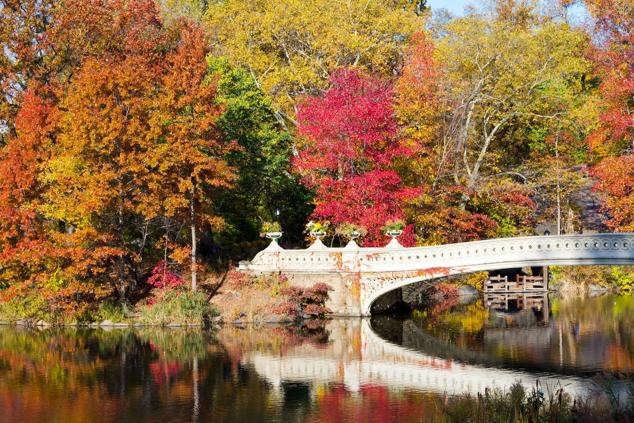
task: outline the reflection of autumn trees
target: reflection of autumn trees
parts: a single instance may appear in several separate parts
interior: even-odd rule
[[[467,305],[458,305],[459,297],[450,297],[449,299],[434,306],[428,316],[431,317],[418,322],[424,327],[433,333],[441,339],[450,340],[461,347],[475,347],[478,342],[472,337],[477,337],[483,329],[489,317],[489,312],[485,307],[482,299],[479,299],[472,303]]]
[[[414,316],[416,325],[451,350],[456,347],[461,351],[485,351],[487,359],[500,362],[556,368],[569,367],[585,371],[596,370],[634,372],[634,333],[632,329],[634,322],[634,298],[630,296],[603,296],[592,298],[550,298],[550,318],[546,321],[529,323],[533,312],[531,308],[506,315],[505,319],[495,319],[495,314],[488,310],[481,299],[469,305],[459,305],[451,301],[445,302],[444,306],[436,308],[427,313],[415,312]],[[526,323],[509,327],[504,322],[511,318]]]
[[[44,419],[73,422],[106,421],[120,421],[123,416],[131,421],[164,419],[168,421],[191,421],[195,410],[199,421],[224,421],[281,420],[282,412],[304,417],[310,407],[310,397],[296,403],[286,387],[274,388],[267,384],[243,360],[251,352],[279,353],[294,348],[313,350],[318,354],[328,345],[328,332],[319,327],[246,328],[226,327],[218,334],[197,330],[171,330],[145,329],[136,331],[70,330],[21,330],[0,326],[0,418],[10,421],[40,421]],[[225,343],[219,343],[215,336],[220,336]]]
[[[155,330],[136,332],[126,331],[54,330],[37,331],[2,328],[0,332],[0,404],[2,408],[2,417],[12,421],[41,421],[44,416],[59,421],[79,422],[98,421],[111,418],[131,407],[137,407],[140,414],[149,413],[138,406],[144,398],[153,398],[160,404],[169,404],[177,398],[185,399],[191,398],[191,364],[194,359],[203,358],[218,350],[216,344],[210,342],[210,335],[201,331],[161,331]]]
[[[2,329],[0,333],[0,401],[3,416],[9,421],[27,421],[40,419],[47,415],[54,406],[60,421],[98,421],[101,414],[113,414],[118,406],[112,402],[105,402],[99,410],[94,407],[96,399],[108,395],[108,384],[98,383],[99,376],[104,374],[112,357],[116,356],[118,346],[128,344],[127,335],[122,333],[103,333],[99,342],[94,333],[83,333],[79,331],[49,331],[43,332]],[[66,403],[63,398],[73,398],[72,403]]]
[[[634,371],[634,333],[632,329],[634,322],[634,298],[630,296],[603,296],[587,299],[577,298],[559,299],[553,300],[552,314],[557,317],[562,326],[561,335],[571,354],[578,355],[584,354],[580,349],[580,339],[592,337],[600,338],[601,346],[605,349],[603,365],[605,369],[631,372]]]
[[[434,402],[435,396],[429,395],[423,395],[405,391],[397,392],[391,392],[388,388],[381,386],[362,386],[358,393],[352,393],[339,384],[325,389],[320,389],[316,397],[315,406],[307,418],[307,422],[389,422],[393,421],[406,422],[415,422],[426,421],[432,416],[438,417],[436,413],[437,408]]]
[[[76,422],[109,421],[333,421],[424,421],[441,418],[443,400],[436,395],[375,384],[350,385],[344,380],[329,380],[324,382],[288,380],[275,381],[256,372],[251,357],[255,353],[272,357],[294,356],[307,360],[335,359],[344,363],[364,360],[364,340],[358,321],[334,320],[325,327],[222,327],[218,331],[141,329],[137,331],[69,330],[50,329],[39,331],[0,327],[0,418],[9,421],[39,421],[46,420]],[[601,365],[608,371],[632,370],[632,345],[627,326],[632,324],[632,298],[592,298],[586,302],[560,301],[553,304],[555,318],[550,320],[551,327],[539,327],[538,330],[551,330],[561,324],[578,357],[585,357],[588,352],[579,340],[586,336],[601,349]],[[461,349],[494,359],[491,363],[507,362],[498,358],[519,358],[521,363],[545,363],[549,358],[541,350],[501,344],[493,346],[481,342],[487,335],[486,308],[480,300],[469,305],[455,306],[452,310],[430,318],[432,330],[412,330],[414,322],[396,322],[388,331],[395,333],[399,326],[410,341],[419,333],[432,333],[424,339],[428,345],[434,338],[443,349],[450,341],[462,345]],[[525,339],[528,332],[520,332]]]

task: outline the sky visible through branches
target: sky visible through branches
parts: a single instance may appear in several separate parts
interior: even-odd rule
[[[464,14],[464,11],[467,6],[474,6],[479,7],[482,5],[482,1],[478,0],[428,0],[428,5],[434,10],[446,9],[454,15],[460,16]],[[587,12],[582,5],[574,5],[570,11],[571,17],[578,21],[583,20],[583,18],[587,17]]]

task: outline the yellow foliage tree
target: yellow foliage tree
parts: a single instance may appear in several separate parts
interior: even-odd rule
[[[402,52],[410,35],[422,26],[421,7],[415,2],[400,0],[379,1],[375,0],[317,0],[308,2],[299,0],[281,0],[275,1],[257,0],[249,3],[249,8],[241,0],[227,0],[210,4],[204,21],[215,41],[216,53],[228,57],[233,64],[246,68],[261,88],[273,98],[280,122],[286,125],[294,125],[295,108],[299,96],[320,94],[327,86],[331,71],[341,67],[358,67],[379,75],[395,75],[401,64]]]

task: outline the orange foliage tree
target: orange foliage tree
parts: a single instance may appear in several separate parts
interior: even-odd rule
[[[189,25],[181,27],[181,37],[175,51],[167,56],[167,70],[160,80],[161,88],[154,102],[154,112],[150,121],[150,127],[160,129],[158,140],[148,151],[147,160],[150,165],[150,183],[146,214],[153,217],[159,212],[165,217],[189,220],[191,243],[191,286],[195,291],[197,283],[197,256],[196,249],[198,228],[200,224],[207,224],[215,228],[222,227],[223,220],[214,213],[214,190],[230,187],[235,179],[235,173],[225,159],[226,155],[237,148],[237,144],[223,141],[217,127],[217,122],[223,110],[216,100],[216,82],[204,82],[208,69],[205,59],[207,52],[205,40],[201,31]],[[160,205],[159,209],[153,210],[153,205]]]
[[[601,81],[600,91],[601,99],[600,105],[601,109],[600,125],[589,137],[590,145],[603,151],[609,156],[598,164],[594,173],[599,180],[596,188],[605,195],[604,206],[611,216],[607,223],[613,230],[626,231],[634,230],[634,214],[632,210],[634,205],[634,173],[631,168],[634,163],[634,110],[633,106],[634,92],[634,4],[628,0],[587,0],[587,4],[590,11],[596,19],[596,25],[602,41],[593,52],[596,60]]]
[[[191,227],[190,236],[182,236],[184,231],[176,231],[169,241],[170,248],[191,250],[192,288],[196,287],[196,235],[200,223],[219,225],[221,220],[213,217],[212,200],[217,189],[229,187],[235,176],[223,157],[235,147],[218,136],[215,125],[222,111],[216,100],[216,84],[207,80],[206,45],[202,31],[191,23],[179,20],[166,27],[152,0],[64,0],[54,10],[53,23],[40,42],[53,52],[46,60],[57,73],[47,83],[29,86],[15,121],[16,130],[0,153],[0,248],[1,281],[12,286],[2,294],[7,298],[29,295],[25,286],[43,291],[49,309],[73,299],[90,305],[109,285],[121,301],[127,301],[162,254],[163,238],[167,226]]]

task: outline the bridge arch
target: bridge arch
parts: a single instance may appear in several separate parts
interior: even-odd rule
[[[407,278],[395,278],[391,284],[381,286],[376,290],[368,287],[374,282],[371,277],[363,283],[368,284],[367,296],[364,300],[364,315],[370,315],[372,306],[379,298],[397,289],[403,288],[413,284],[433,280],[441,281],[444,278],[452,276],[459,276],[486,271],[490,272],[499,270],[516,269],[527,267],[558,266],[610,265],[634,265],[634,260],[607,260],[599,262],[592,260],[572,260],[568,261],[556,260],[544,260],[539,262],[529,261],[522,261],[487,265],[471,266],[468,268],[449,269],[448,273],[441,273],[429,275],[419,275]]]

